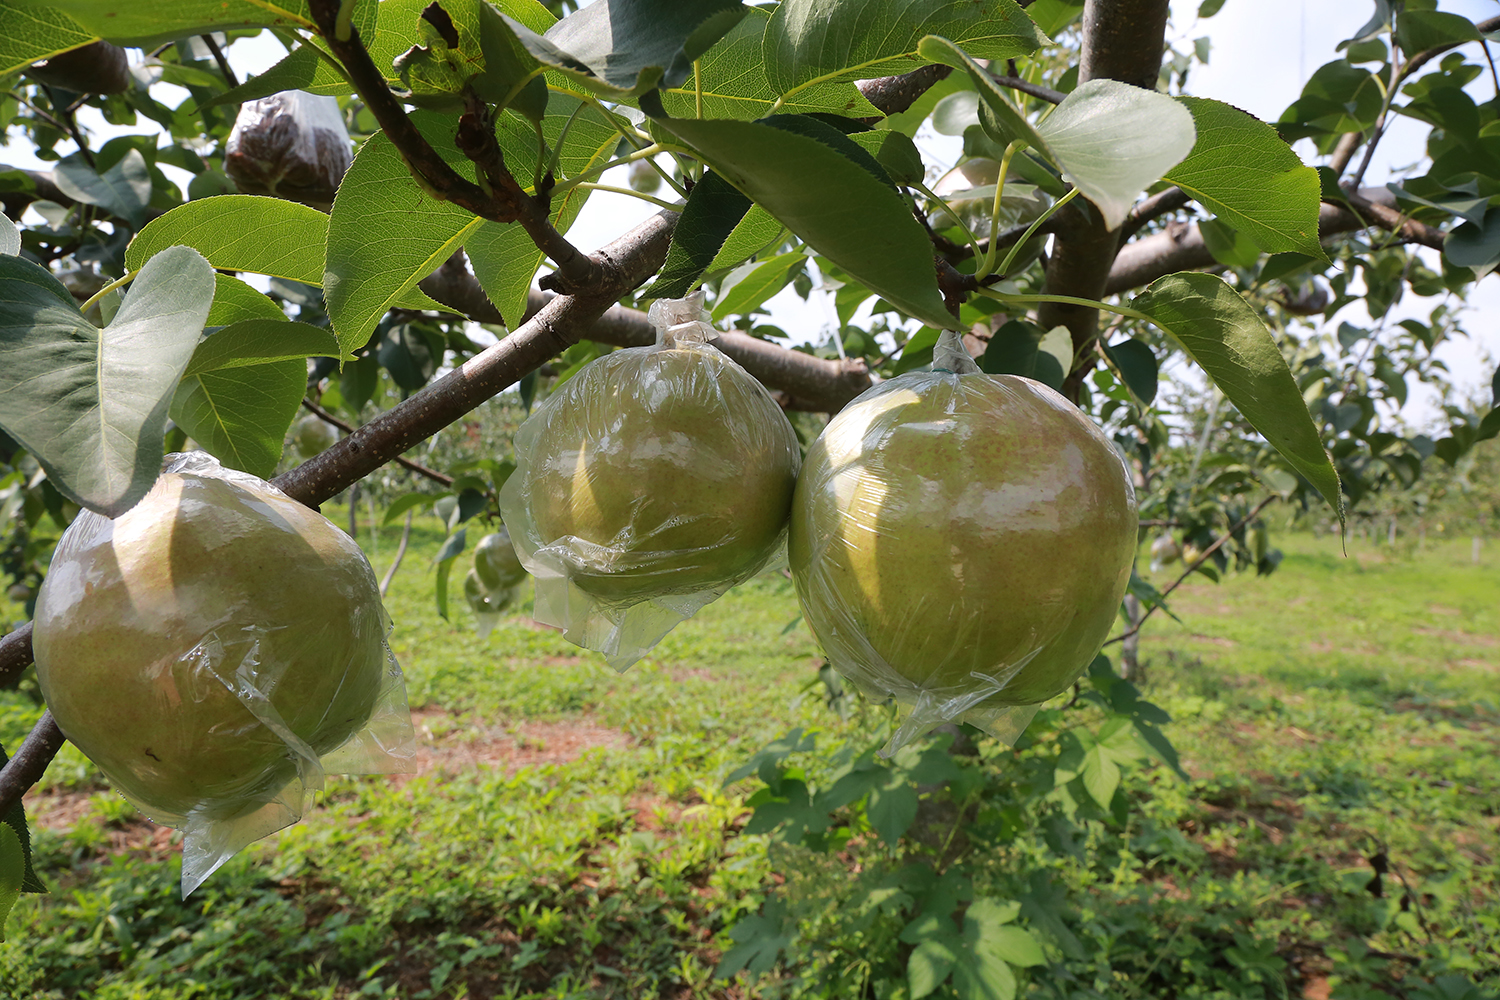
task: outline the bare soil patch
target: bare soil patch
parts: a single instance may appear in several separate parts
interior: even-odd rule
[[[633,744],[627,733],[603,725],[586,715],[555,722],[531,720],[502,720],[488,724],[472,717],[461,718],[437,709],[422,709],[411,712],[418,745],[414,763],[417,776],[435,772],[460,773],[477,768],[500,770],[510,776],[523,768],[571,763],[593,750],[622,750]],[[408,779],[413,775],[400,775],[397,780]]]

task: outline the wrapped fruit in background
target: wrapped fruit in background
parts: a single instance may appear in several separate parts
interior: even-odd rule
[[[134,84],[126,51],[122,47],[100,40],[65,52],[26,68],[26,74],[40,83],[76,93],[105,95],[123,93]]]
[[[385,773],[406,770],[414,748],[402,674],[385,641],[389,626],[372,569],[355,542],[316,512],[253,476],[224,468],[204,452],[170,456],[164,473],[143,501],[115,520],[83,512],[64,533],[38,596],[33,628],[38,681],[59,727],[132,802],[155,821],[185,831],[182,886],[185,896],[241,847],[299,820],[310,793],[322,788],[324,773]]]
[[[466,576],[464,590],[466,600],[476,617],[476,631],[479,639],[485,639],[497,625],[503,612],[515,604],[520,597],[520,590],[528,575],[515,552],[507,530],[502,527],[499,532],[490,534],[481,539],[474,551],[474,564]]]
[[[1160,535],[1152,543],[1150,550],[1152,558],[1150,568],[1154,572],[1177,561],[1182,555],[1182,548],[1171,535]]]
[[[315,414],[309,414],[295,421],[292,427],[292,442],[299,456],[304,459],[310,459],[322,453],[339,440],[339,429]]]
[[[891,748],[944,721],[969,722],[1013,742],[1042,702],[1063,691],[1089,666],[1115,619],[1130,573],[1137,542],[1137,505],[1125,463],[1104,433],[1061,395],[1028,378],[980,373],[956,336],[945,332],[935,353],[934,371],[905,373],[865,392],[836,415],[810,450],[799,478],[789,538],[791,568],[804,616],[836,669],[877,701],[893,697],[910,711]]]
[[[224,170],[243,193],[272,195],[301,202],[326,211],[331,207],[335,193],[352,160],[351,141],[336,99],[288,90],[264,99],[243,103],[225,147]]]
[[[604,653],[613,667],[623,670],[656,644],[671,628],[772,562],[781,551],[801,451],[789,421],[763,385],[706,342],[717,334],[702,313],[700,292],[684,300],[658,300],[649,311],[658,336],[655,345],[616,351],[593,362],[557,388],[520,428],[515,440],[517,468],[500,493],[501,511],[522,564],[536,577],[536,619],[562,628],[569,641]]]

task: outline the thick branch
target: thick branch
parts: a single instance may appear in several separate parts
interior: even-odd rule
[[[7,813],[15,802],[19,801],[24,792],[38,781],[65,741],[50,712],[45,710],[43,716],[0,773],[0,815]]]
[[[1167,274],[1209,267],[1217,263],[1208,249],[1196,224],[1176,223],[1159,232],[1127,244],[1118,254],[1110,271],[1104,294],[1115,294],[1143,286]],[[1321,239],[1362,229],[1371,222],[1390,229],[1401,243],[1416,243],[1440,250],[1445,235],[1439,230],[1407,218],[1391,205],[1366,200],[1372,198],[1394,199],[1386,189],[1366,188],[1350,199],[1364,218],[1339,205],[1328,203],[1320,205],[1319,234]]]
[[[904,112],[931,87],[951,74],[951,68],[945,65],[928,65],[903,75],[856,81],[856,85],[868,101],[887,116]]]
[[[461,119],[456,138],[460,149],[475,162],[488,187],[466,180],[444,161],[415,127],[370,57],[357,31],[350,27],[347,40],[340,39],[335,27],[341,0],[310,0],[310,8],[329,47],[343,64],[365,104],[419,181],[447,200],[483,218],[504,223],[518,221],[539,248],[553,260],[564,289],[591,295],[607,281],[598,262],[574,248],[550,223],[548,199],[527,195],[505,167],[488,113],[481,107],[471,108]]]
[[[780,391],[793,399],[795,408],[833,413],[837,411],[872,384],[867,367],[859,360],[836,361],[817,358],[733,330],[711,342],[772,390]],[[479,322],[501,323],[503,321],[457,253],[435,273],[420,283],[421,289],[436,300]],[[636,347],[655,343],[655,332],[644,312],[615,304],[581,334],[581,338],[618,347]],[[548,293],[533,290],[528,298],[527,319],[541,311],[554,297]]]
[[[1109,78],[1155,91],[1164,43],[1164,31],[1169,9],[1168,0],[1086,0],[1083,14],[1079,82]],[[1104,293],[1119,244],[1119,234],[1110,231],[1097,212],[1069,206],[1068,225],[1055,234],[1052,254],[1047,264],[1045,289],[1048,293],[1098,300]],[[1061,324],[1070,331],[1076,357],[1092,356],[1088,346],[1097,333],[1097,309],[1049,302],[1040,307],[1038,315],[1044,330]],[[1070,376],[1064,386],[1064,394],[1076,400],[1079,380]]]

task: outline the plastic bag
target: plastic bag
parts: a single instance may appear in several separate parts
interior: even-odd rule
[[[351,141],[336,99],[293,90],[242,104],[225,148],[224,168],[242,192],[275,195],[327,209],[352,160]]]
[[[354,541],[317,513],[252,475],[224,468],[204,452],[170,455],[163,474],[145,499],[114,521],[85,511],[65,530],[39,594],[33,626],[39,684],[59,727],[153,821],[184,830],[182,890],[185,897],[240,848],[298,820],[326,773],[387,773],[410,770],[415,748],[402,675],[385,639],[390,627],[370,565]]]
[[[627,669],[676,625],[776,560],[781,552],[801,453],[794,430],[764,386],[705,341],[717,335],[701,310],[701,292],[684,300],[657,300],[649,312],[658,337],[655,345],[613,352],[587,365],[540,404],[515,437],[517,467],[500,493],[501,510],[520,560],[536,579],[535,619],[562,628],[570,642],[602,652],[617,671]]]
[[[476,617],[476,633],[479,639],[485,640],[499,623],[502,613],[516,602],[528,574],[514,550],[508,531],[503,527],[497,532],[484,536],[475,547],[473,565],[465,578],[464,591],[466,600]]]
[[[790,533],[790,565],[805,618],[837,670],[877,702],[892,698],[910,711],[886,750],[890,752],[943,721],[967,722],[1013,743],[1044,700],[1064,690],[1091,662],[1116,617],[1136,549],[1137,513],[1132,483],[1122,458],[1100,428],[1060,395],[1029,378],[984,375],[951,332],[940,338],[931,372],[909,372],[869,389],[835,416],[809,451],[799,483]]]

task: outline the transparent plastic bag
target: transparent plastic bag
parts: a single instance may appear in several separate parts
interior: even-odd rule
[[[761,383],[705,341],[716,336],[696,293],[685,300],[657,300],[649,312],[658,335],[655,345],[613,352],[587,365],[539,405],[515,437],[517,468],[501,491],[500,506],[518,556],[536,581],[535,619],[561,628],[571,642],[603,653],[616,670],[626,669],[660,641],[671,628],[780,558],[800,456],[795,431]]]
[[[225,148],[224,169],[242,192],[274,195],[322,207],[331,205],[335,192],[352,161],[351,141],[336,99],[293,90],[242,104]]]
[[[1027,378],[982,374],[950,331],[939,340],[932,372],[909,372],[869,389],[835,416],[809,452],[798,485],[790,536],[790,563],[803,614],[837,671],[878,702],[893,698],[909,713],[886,750],[891,752],[939,723],[965,721],[1013,743],[1044,700],[1066,689],[1094,657],[1116,617],[1136,548],[1137,514],[1131,478],[1116,448],[1094,423],[1056,392]]]
[[[513,587],[494,589],[485,586],[476,570],[471,569],[466,576],[464,587],[465,598],[476,617],[476,633],[479,639],[485,640],[498,625],[504,611],[513,605],[519,596],[519,585]]]
[[[128,799],[156,822],[184,830],[182,890],[185,897],[240,848],[298,820],[327,773],[388,773],[410,770],[415,748],[401,671],[385,640],[391,624],[381,604],[373,570],[354,541],[318,514],[256,477],[221,467],[210,455],[198,452],[169,455],[163,474],[145,500],[114,521],[86,510],[65,531],[37,598],[33,643],[41,689],[59,726]]]

